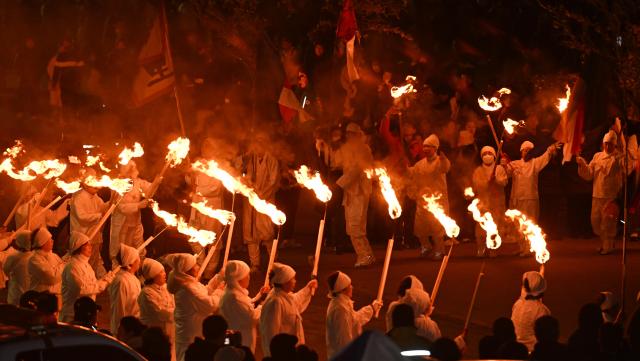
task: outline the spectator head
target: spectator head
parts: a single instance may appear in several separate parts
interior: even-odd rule
[[[536,338],[539,343],[554,343],[558,341],[559,335],[559,324],[557,319],[552,316],[547,315],[541,317],[537,319],[534,326],[534,330]]]
[[[58,300],[57,296],[49,292],[41,292],[37,300],[36,307],[37,305],[37,310],[43,313],[50,315],[55,315],[59,312],[58,305]]]
[[[97,324],[97,319],[98,311],[101,311],[101,306],[96,303],[93,299],[87,296],[83,296],[76,300],[74,304],[74,323],[84,325],[88,327]]]
[[[216,342],[223,345],[226,334],[228,328],[228,324],[224,317],[216,315],[211,315],[204,319],[202,326],[202,334],[206,340]]]
[[[599,305],[594,303],[589,303],[582,306],[579,312],[578,319],[578,326],[580,329],[591,330],[598,330],[603,322],[601,311]]]
[[[33,290],[29,290],[22,294],[19,300],[19,304],[21,308],[23,308],[35,310],[37,309],[37,304],[40,296],[39,292]]]
[[[353,289],[350,277],[344,273],[337,271],[331,274],[327,279],[330,292],[331,296],[334,297],[338,296],[340,294],[344,294],[350,298],[352,297]]]
[[[141,337],[146,327],[137,317],[131,316],[126,316],[121,319],[117,332],[117,339],[124,341],[129,340],[134,337]]]
[[[526,299],[539,299],[543,296],[547,286],[544,278],[539,272],[535,271],[531,271],[523,273],[523,288],[526,294]]]
[[[296,344],[298,343],[298,339],[296,336],[288,334],[276,334],[272,339],[269,346],[270,351],[273,360],[296,360]]]
[[[419,279],[416,276],[412,275],[407,275],[409,276],[404,277],[399,286],[398,289],[397,293],[399,297],[401,297],[405,296],[406,290],[413,288],[423,289],[423,285]]]
[[[32,232],[31,241],[32,249],[36,249],[41,250],[48,252],[52,251],[53,247],[53,239],[51,234],[46,227],[40,227]]]
[[[214,361],[241,361],[245,360],[246,355],[244,350],[238,347],[230,346],[226,346],[219,349],[215,354]]]
[[[319,358],[317,352],[305,345],[300,345],[296,347],[296,349],[297,361],[318,361]]]
[[[461,359],[461,353],[457,345],[453,340],[449,338],[444,337],[435,341],[432,348],[431,356],[441,361],[456,361]]]
[[[506,317],[500,317],[494,321],[492,328],[493,332],[493,335],[500,339],[502,343],[509,341],[515,341],[516,337],[514,325],[511,319]]]
[[[142,334],[142,345],[141,354],[149,360],[160,361],[171,361],[171,343],[168,337],[160,327],[151,327],[144,330]]]
[[[166,282],[166,273],[163,265],[159,262],[153,259],[149,258],[145,258],[142,264],[141,271],[143,277],[146,285],[155,284],[160,285],[164,285]]]
[[[405,327],[415,327],[415,318],[414,311],[412,307],[406,304],[398,304],[393,308],[392,315],[392,328]]]
[[[269,276],[270,280],[274,287],[279,288],[286,292],[291,292],[294,290],[296,283],[296,274],[295,270],[291,267],[287,265],[280,263],[275,262]]]
[[[498,350],[498,356],[503,359],[514,360],[527,360],[529,357],[529,353],[527,347],[523,344],[513,340],[514,341],[507,342],[500,346]]]

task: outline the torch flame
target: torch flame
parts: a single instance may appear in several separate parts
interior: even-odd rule
[[[502,88],[497,92],[499,96],[495,97],[495,96],[488,99],[482,94],[478,99],[478,103],[480,107],[484,110],[489,112],[496,111],[502,108],[502,104],[500,100],[500,97],[506,94],[511,94],[511,90],[507,88]]]
[[[23,145],[21,141],[19,140],[15,140],[15,144],[12,148],[7,148],[3,154],[3,155],[8,156],[15,159],[23,150]]]
[[[3,171],[12,178],[23,181],[29,181],[34,180],[37,176],[42,175],[47,179],[58,177],[66,170],[67,165],[56,159],[52,160],[33,161],[21,170],[15,170],[12,162],[12,158],[6,158],[0,165],[0,171]]]
[[[556,106],[560,113],[562,114],[567,108],[568,107],[571,96],[571,90],[569,86],[570,85],[565,85],[566,89],[566,93],[564,98],[558,98],[558,103]]]
[[[276,208],[276,206],[264,200],[260,199],[256,192],[251,188],[247,186],[227,172],[220,168],[219,169],[218,163],[213,160],[210,160],[205,163],[198,160],[192,164],[192,168],[220,181],[228,191],[233,193],[237,192],[248,198],[249,202],[256,210],[258,212],[269,216],[273,223],[280,226],[286,222],[286,215],[281,211]]]
[[[216,240],[216,233],[211,231],[199,229],[189,226],[182,217],[176,215],[160,209],[157,203],[153,201],[150,201],[151,207],[155,215],[162,219],[168,226],[176,227],[179,232],[190,237],[189,242],[196,242],[203,246],[211,244]]]
[[[190,145],[190,140],[187,138],[180,137],[168,144],[168,152],[166,156],[166,160],[170,165],[172,167],[179,165],[186,157],[189,151]]]
[[[102,163],[104,162],[100,161],[99,164],[100,169],[105,172],[108,173],[112,172],[110,171],[112,170],[108,168]]]
[[[418,92],[417,91],[411,82],[415,81],[417,77],[410,75],[405,78],[405,80],[409,82],[408,83],[404,85],[399,87],[397,86],[393,86],[390,90],[391,96],[394,98],[398,98],[405,94]]]
[[[68,156],[68,161],[72,164],[81,164],[81,163],[80,159],[76,156]]]
[[[96,164],[100,161],[100,156],[95,156],[87,155],[85,165],[90,167],[95,165]]]
[[[474,197],[475,195],[474,191],[473,191],[472,187],[467,187],[466,189],[465,187],[464,193],[465,197]]]
[[[302,165],[299,170],[295,170],[294,174],[298,183],[302,185],[306,188],[314,191],[316,196],[321,202],[325,203],[329,201],[332,197],[332,193],[328,186],[323,183],[319,173],[318,172],[312,173],[310,169],[306,165]]]
[[[137,142],[134,145],[133,149],[129,149],[128,147],[125,147],[119,155],[119,164],[124,165],[128,164],[131,159],[134,158],[138,158],[143,156],[144,155],[144,151],[141,145]]]
[[[68,183],[59,179],[56,179],[55,182],[56,186],[60,189],[67,194],[71,194],[76,192],[80,190],[81,186],[80,181],[76,181],[68,182]]]
[[[191,204],[192,207],[202,214],[208,217],[215,219],[224,225],[228,224],[236,218],[234,213],[226,210],[220,209],[213,209],[207,206],[206,202],[198,202],[197,203],[193,202]]]
[[[468,207],[467,209],[471,212],[474,219],[481,227],[486,233],[486,244],[487,248],[492,249],[498,249],[501,245],[501,238],[498,232],[497,226],[493,219],[492,214],[486,211],[483,215],[480,211],[478,207],[479,199],[475,198]]]
[[[460,228],[454,220],[445,214],[444,210],[437,200],[443,196],[440,194],[435,194],[428,197],[425,195],[422,196],[424,201],[426,202],[425,208],[439,221],[444,228],[447,236],[452,238],[459,236]]]
[[[523,233],[530,244],[530,250],[535,252],[537,261],[541,264],[543,264],[549,260],[550,254],[546,246],[545,236],[542,231],[542,229],[518,210],[512,209],[508,209],[505,213],[510,219],[518,221],[520,230]]]
[[[375,175],[378,179],[381,191],[384,198],[388,205],[388,211],[391,218],[395,219],[399,218],[402,212],[402,209],[395,192],[392,186],[390,178],[387,173],[385,168],[374,168],[376,169],[365,170],[367,177],[371,179]]]
[[[508,134],[513,134],[515,130],[515,127],[520,125],[520,122],[518,122],[509,118],[508,118],[502,122],[505,130]]]
[[[92,187],[101,188],[105,187],[110,189],[116,192],[121,195],[123,195],[131,190],[132,184],[131,179],[125,178],[122,179],[118,178],[113,178],[113,179],[106,175],[102,175],[99,179],[94,176],[88,176],[83,182],[87,185]]]

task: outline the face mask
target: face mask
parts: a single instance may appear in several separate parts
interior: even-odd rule
[[[482,156],[483,163],[486,165],[489,165],[493,163],[494,161],[494,156],[490,154],[486,154]]]

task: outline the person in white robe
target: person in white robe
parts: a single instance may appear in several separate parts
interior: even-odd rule
[[[66,263],[57,255],[53,251],[53,241],[51,233],[45,227],[34,230],[32,249],[34,249],[33,254],[29,261],[28,268],[30,279],[30,284],[29,289],[41,292],[48,292],[57,296],[60,302],[61,298],[62,273]]]
[[[537,342],[534,328],[536,320],[543,316],[551,314],[550,310],[546,307],[542,301],[543,296],[547,286],[546,281],[542,275],[536,271],[530,271],[523,274],[523,282],[521,296],[513,305],[511,318],[514,324],[517,341],[527,346],[530,353]]]
[[[138,252],[135,248],[125,245],[120,245],[121,249],[117,257],[121,268],[116,274],[113,282],[109,285],[108,290],[110,298],[110,327],[112,334],[116,335],[122,318],[128,316],[140,317],[140,310],[137,301],[141,291],[141,285],[139,279],[135,276],[140,266],[140,257]]]
[[[7,303],[18,306],[21,297],[23,293],[29,290],[30,279],[28,269],[29,261],[32,255],[31,246],[32,231],[23,230],[16,233],[14,247],[18,251],[8,257],[3,265],[3,270],[9,279],[8,286]]]

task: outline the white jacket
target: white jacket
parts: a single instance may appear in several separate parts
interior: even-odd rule
[[[18,207],[16,211],[15,218],[16,229],[19,229],[22,225],[26,223],[29,215],[29,208],[31,205],[31,230],[37,229],[45,226],[56,227],[69,213],[67,206],[70,201],[65,201],[55,210],[48,209],[40,215],[36,217],[36,214],[40,213],[45,208],[40,205],[35,206],[36,200],[39,196],[37,192],[32,199]]]
[[[95,300],[96,295],[104,291],[116,275],[112,272],[106,273],[100,280],[96,279],[95,272],[88,262],[89,258],[81,254],[78,254],[71,257],[70,261],[65,266],[62,275],[62,308],[60,314],[60,321],[69,323],[73,321],[74,311],[74,304],[77,299],[84,296],[92,297]]]
[[[242,336],[242,344],[250,348],[252,352],[255,352],[257,333],[257,325],[260,318],[262,306],[254,307],[253,303],[248,294],[248,291],[240,286],[232,287],[227,285],[222,296],[220,303],[220,313],[227,321],[230,329],[239,331]]]
[[[148,194],[151,189],[151,183],[139,178],[133,179],[133,185],[130,191],[124,194],[121,200],[112,215],[111,220],[112,227],[115,227],[125,225],[136,225],[141,223],[140,205],[142,198],[142,193]]]
[[[108,289],[110,301],[110,308],[111,312],[110,319],[110,328],[113,335],[117,334],[118,329],[121,319],[126,316],[131,316],[140,317],[140,310],[137,301],[141,291],[140,281],[131,273],[121,268],[116,274],[113,282],[109,285]]]
[[[428,316],[424,315],[415,318],[415,325],[417,329],[417,335],[425,338],[431,342],[434,342],[441,337],[441,332],[437,323]]]
[[[26,252],[19,251],[7,257],[7,258],[3,265],[3,270],[9,279],[9,282],[7,298],[7,303],[15,305],[19,305],[19,301],[22,294],[28,290],[30,281],[28,269],[28,264],[29,260],[32,255],[32,251]]]
[[[0,239],[0,289],[5,289],[8,278],[4,271],[4,265],[8,257],[18,252],[15,248],[8,246],[11,241],[12,241],[12,237],[6,237]]]
[[[612,154],[608,154],[604,152],[597,152],[594,156],[590,163],[586,167],[579,164],[578,170],[579,176],[586,180],[593,180],[593,198],[614,199],[618,196],[623,184],[624,170],[624,153],[616,152]],[[634,167],[634,160],[629,156],[628,169],[630,174]]]
[[[272,288],[263,305],[260,320],[260,329],[262,349],[265,356],[270,356],[269,347],[272,338],[276,335],[281,333],[285,333],[297,336],[299,344],[304,344],[305,342],[301,313],[305,311],[309,304],[312,296],[310,287],[306,286],[295,293],[288,293],[279,288]]]
[[[93,195],[83,189],[81,189],[72,196],[71,201],[70,232],[76,231],[85,234],[90,233],[100,220],[104,211],[106,211],[108,204],[104,203],[100,197],[97,194]],[[90,241],[93,243],[100,243],[102,240],[101,232],[98,232],[95,237]]]
[[[358,311],[354,310],[353,302],[350,298],[343,294],[339,294],[330,300],[327,310],[326,323],[326,334],[327,354],[328,358],[331,358],[361,334],[363,325],[370,321],[373,315],[374,311],[371,305],[360,308]]]
[[[61,291],[62,274],[65,264],[57,254],[41,250],[35,250],[28,263],[28,268],[30,279],[30,284],[29,289],[40,292],[47,291],[51,293],[59,295]]]
[[[552,151],[550,147],[545,153],[538,157],[532,159],[526,162],[521,159],[509,162],[507,166],[506,165],[507,174],[513,178],[511,194],[510,196],[511,200],[539,200],[538,189],[538,174],[544,169],[551,159]]]
[[[512,310],[512,314],[511,318],[514,324],[517,341],[524,344],[528,349],[530,353],[533,350],[536,340],[534,329],[535,321],[540,317],[551,314],[549,309],[543,304],[541,300],[526,300],[523,296],[514,303]]]
[[[362,141],[358,140],[352,140],[344,144],[338,149],[336,158],[337,164],[343,171],[343,175],[335,182],[344,190],[343,205],[347,206],[353,202],[357,202],[356,198],[367,197],[372,193],[372,181],[366,175],[364,171],[373,167],[373,157],[370,149],[368,145]]]
[[[503,166],[494,164],[488,165],[482,164],[475,169],[472,176],[472,181],[473,189],[485,210],[503,212],[505,208],[505,197],[504,188],[508,181],[508,176]],[[503,216],[494,213],[492,217],[497,218]]]
[[[175,329],[173,318],[175,307],[174,297],[167,289],[166,284],[161,286],[156,284],[151,284],[143,287],[137,300],[140,311],[140,319],[142,323],[150,327],[161,327],[173,342]]]
[[[450,161],[444,156],[436,156],[431,159],[424,158],[418,161],[414,166],[409,168],[409,175],[412,182],[408,185],[409,195],[420,202],[423,194],[429,196],[438,193],[442,195],[441,204],[445,204],[448,200],[448,192],[447,188],[446,175],[449,171],[451,166]]]

